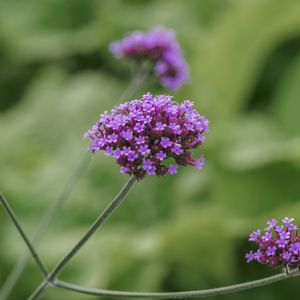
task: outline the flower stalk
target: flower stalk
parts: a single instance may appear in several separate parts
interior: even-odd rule
[[[89,165],[90,160],[90,156],[84,155],[80,161],[78,165],[66,183],[51,207],[45,212],[39,225],[36,231],[33,236],[32,243],[36,247],[42,239],[47,231],[51,223],[61,210],[64,205],[70,197],[83,173],[84,173]],[[20,257],[11,271],[6,280],[1,288],[0,293],[0,300],[5,300],[10,294],[24,270],[28,262],[30,255],[28,252],[24,252]]]
[[[150,75],[153,68],[153,65],[151,61],[145,61],[145,62],[138,64],[133,64],[132,67],[132,78],[126,89],[124,91],[120,97],[118,103],[122,101],[126,101],[131,97],[137,93],[137,92],[144,83],[148,81],[148,80],[151,76]]]
[[[292,273],[282,273],[272,276],[261,279],[224,287],[210,289],[190,291],[174,292],[139,292],[119,291],[113,290],[99,289],[87,288],[65,282],[59,280],[54,282],[54,286],[64,289],[79,293],[96,296],[105,296],[109,297],[130,298],[128,299],[137,298],[146,298],[173,299],[183,299],[194,298],[207,297],[227,294],[239,292],[245,290],[256,288],[274,283],[291,277],[295,277],[300,275],[299,270]]]
[[[30,240],[26,234],[12,209],[2,194],[0,192],[0,201],[2,204],[7,214],[17,229],[20,235],[24,241],[28,248],[31,254],[31,255],[34,259],[45,277],[47,277],[48,273],[46,266],[43,263],[35,249]]]
[[[88,167],[91,160],[89,155],[84,155],[78,164],[78,165],[66,183],[51,207],[46,211],[33,237],[32,242],[33,245],[37,246],[47,231],[51,223],[61,210],[64,205],[70,197],[80,179]],[[11,271],[0,290],[0,300],[5,300],[9,296],[24,270],[30,258],[30,254],[27,252],[20,256],[20,257]],[[134,95],[147,79],[152,68],[148,61],[138,66],[134,69],[131,81],[120,97],[120,102]]]
[[[38,299],[47,289],[54,281],[55,279],[63,269],[66,265],[73,257],[83,246],[92,236],[97,230],[107,219],[122,202],[125,198],[133,186],[136,181],[135,177],[130,177],[130,178],[118,195],[114,199],[104,211],[96,220],[83,237],[79,241],[64,257],[48,275],[44,281],[30,297],[30,300]]]
[[[46,279],[34,293],[30,296],[29,300],[39,299],[49,287],[55,287],[79,293],[97,296],[102,296],[126,298],[148,298],[171,299],[182,299],[206,297],[234,293],[241,291],[271,284],[288,278],[295,277],[300,275],[299,268],[293,269],[284,269],[283,273],[261,279],[224,287],[202,290],[175,292],[135,292],[88,288],[84,287],[56,279],[57,275],[61,272],[64,267],[70,260],[81,248],[122,202],[136,181],[136,179],[132,176],[124,187],[107,208],[98,218],[79,242],[68,253],[57,265],[49,275],[47,270],[26,234],[8,203],[0,193],[0,199],[6,212],[13,222],[30,251],[31,254],[42,271]]]

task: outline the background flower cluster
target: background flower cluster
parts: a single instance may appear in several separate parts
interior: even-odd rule
[[[136,31],[128,34],[124,39],[115,42],[111,44],[111,51],[118,57],[124,57],[136,60],[140,63],[144,60],[151,60],[154,64],[154,71],[161,84],[171,90],[178,90],[180,86],[188,81],[188,68],[184,58],[182,50],[177,41],[174,31],[162,28],[154,28],[147,32]]]

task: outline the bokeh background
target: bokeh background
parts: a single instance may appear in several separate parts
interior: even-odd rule
[[[199,110],[211,120],[207,143],[202,148],[207,162],[203,171],[199,172],[192,168],[182,168],[177,175],[163,178],[149,177],[135,187],[126,201],[61,274],[60,278],[90,287],[133,290],[172,291],[216,287],[258,278],[277,273],[269,267],[245,263],[244,254],[252,247],[247,240],[248,232],[263,227],[266,219],[293,216],[300,223],[300,2],[296,0],[146,0],[108,0],[47,0],[35,1],[1,0],[0,5],[0,180],[1,188],[27,231],[32,236],[43,213],[55,199],[85,152],[87,142],[82,140],[82,135],[97,119],[100,113],[114,105],[130,81],[129,65],[112,57],[108,50],[108,44],[131,30],[145,30],[154,25],[161,25],[175,29],[191,69],[191,82],[174,95],[177,100],[192,99]],[[126,175],[121,175],[112,159],[97,154],[80,181],[71,197],[45,236],[38,250],[50,269],[81,236],[91,223],[127,180]],[[18,258],[27,249],[1,208],[0,213],[0,287]],[[215,299],[273,299],[294,299],[300,292],[299,279],[291,279],[273,285],[232,295],[220,296]],[[41,281],[40,273],[32,259],[9,299],[14,300],[25,299]],[[91,297],[51,288],[44,299],[94,299]],[[137,96],[150,89],[156,93],[169,93],[157,85],[142,86]]]

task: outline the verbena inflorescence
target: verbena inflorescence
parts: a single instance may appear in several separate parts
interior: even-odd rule
[[[154,96],[148,92],[139,100],[134,100],[114,107],[110,113],[106,112],[102,114],[100,120],[84,135],[90,139],[89,149],[93,152],[100,150],[104,150],[106,155],[113,156],[118,164],[121,166],[121,173],[126,173],[134,176],[138,179],[142,179],[146,174],[162,176],[168,173],[173,174],[177,173],[177,169],[178,165],[186,166],[189,165],[202,169],[205,160],[202,156],[196,159],[192,155],[190,150],[202,144],[205,140],[205,134],[208,129],[208,120],[197,112],[193,107],[193,103],[187,100],[180,104],[172,100],[171,96],[164,95]]]
[[[161,28],[154,28],[147,32],[136,31],[129,34],[124,38],[111,44],[111,51],[118,57],[126,57],[140,62],[144,60],[151,60],[154,64],[154,71],[161,84],[171,90],[176,90],[183,84],[188,81],[188,68],[181,49],[176,39],[175,33],[174,31]]]
[[[288,266],[294,268],[299,267],[300,263],[300,234],[297,226],[293,224],[294,219],[286,217],[282,221],[283,224],[278,224],[277,220],[273,219],[267,222],[268,227],[263,230],[257,230],[251,233],[249,237],[249,241],[252,241],[258,244],[259,248],[256,252],[252,251],[246,254],[247,262],[256,261],[263,264],[266,264],[273,267],[282,266]]]

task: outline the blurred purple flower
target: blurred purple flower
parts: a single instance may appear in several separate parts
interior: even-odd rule
[[[246,258],[248,263],[254,260],[255,260],[255,254],[252,250],[248,253],[246,253]]]
[[[140,63],[146,60],[150,60],[155,65],[153,70],[162,85],[171,90],[178,90],[182,84],[186,83],[189,77],[187,64],[184,58],[182,50],[177,41],[175,33],[173,30],[157,27],[151,29],[147,32],[135,31],[128,34],[121,40],[112,43],[110,46],[112,53],[117,57],[127,58],[132,59]]]

